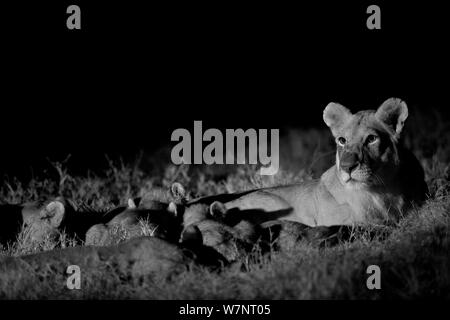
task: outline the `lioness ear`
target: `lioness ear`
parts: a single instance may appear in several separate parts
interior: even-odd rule
[[[62,202],[58,201],[52,201],[43,209],[40,212],[40,214],[41,218],[45,218],[49,220],[51,226],[55,227],[59,227],[64,217],[65,213],[65,208]]]
[[[323,112],[323,120],[332,131],[333,135],[337,135],[337,131],[351,118],[352,114],[348,109],[341,105],[337,103],[331,102],[326,107]]]
[[[186,192],[184,188],[180,183],[176,182],[174,182],[171,186],[171,192],[174,198],[178,200],[183,199],[186,197]]]
[[[403,128],[404,123],[408,116],[408,109],[406,103],[400,99],[396,98],[389,98],[379,107],[375,114],[376,118],[389,127],[396,136],[399,136]]]
[[[221,220],[225,218],[227,210],[225,206],[222,202],[216,201],[214,201],[210,206],[210,212],[211,216],[217,219]]]

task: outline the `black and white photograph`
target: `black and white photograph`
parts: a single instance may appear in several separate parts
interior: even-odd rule
[[[448,17],[444,5],[428,2],[241,2],[152,2],[75,0],[71,1],[17,1],[0,6],[2,41],[0,131],[0,300],[166,300],[183,302],[166,308],[177,319],[189,318],[266,317],[280,312],[277,300],[447,300],[450,296],[450,143]]]

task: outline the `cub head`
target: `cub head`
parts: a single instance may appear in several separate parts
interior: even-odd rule
[[[49,203],[38,211],[37,214],[32,215],[25,220],[25,222],[28,227],[28,233],[31,240],[39,242],[43,240],[47,237],[52,237],[56,235],[63,220],[66,212],[66,208],[62,202],[58,200],[56,200]]]
[[[384,186],[388,180],[394,178],[395,172],[399,164],[399,156],[397,146],[404,123],[408,115],[407,104],[398,98],[389,98],[376,110],[365,110],[353,114],[345,107],[336,103],[329,103],[323,113],[323,120],[331,130],[337,144],[336,165],[339,180],[345,187],[352,188]]]

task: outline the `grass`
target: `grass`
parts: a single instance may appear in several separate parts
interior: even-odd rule
[[[414,211],[395,226],[390,226],[387,237],[369,237],[367,233],[355,233],[353,242],[345,242],[333,247],[318,247],[306,242],[287,252],[273,252],[264,256],[257,248],[232,267],[215,272],[195,266],[160,283],[155,283],[150,279],[124,279],[106,270],[94,270],[82,278],[82,290],[69,291],[65,286],[66,276],[51,270],[36,271],[31,276],[37,285],[22,287],[13,279],[7,279],[0,274],[0,298],[40,299],[45,298],[70,299],[300,299],[379,299],[450,298],[450,232],[449,132],[448,127],[439,117],[416,114],[409,120],[411,124],[405,133],[405,142],[417,155],[425,170],[430,197],[424,206]],[[75,204],[97,210],[104,210],[125,203],[129,197],[151,193],[161,198],[167,197],[168,188],[174,180],[182,183],[193,197],[303,181],[317,177],[333,160],[333,147],[328,131],[315,129],[305,130],[291,129],[283,137],[280,148],[281,170],[273,177],[257,175],[255,166],[175,166],[170,164],[166,150],[161,151],[164,156],[157,159],[140,155],[133,164],[107,159],[105,171],[73,177],[62,162],[51,162],[52,173],[26,182],[15,179],[6,180],[0,188],[0,198],[2,203],[19,203],[60,196],[73,200]],[[38,244],[30,242],[25,228],[15,243],[2,248],[1,255],[14,256],[77,245],[63,233],[57,239],[47,239]],[[381,270],[381,290],[368,290],[366,284],[368,276],[366,270],[369,265],[378,265]],[[117,243],[126,238],[118,229]],[[149,235],[152,231],[143,225],[144,232]]]

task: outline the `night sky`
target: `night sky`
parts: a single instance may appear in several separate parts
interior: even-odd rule
[[[251,5],[171,4],[164,7],[136,5],[129,2],[94,1],[53,1],[42,3],[29,1],[2,6],[1,30],[2,36],[2,72],[0,126],[2,150],[0,174],[16,175],[35,168],[47,158],[62,159],[70,152],[77,167],[94,167],[104,159],[104,154],[130,155],[141,149],[151,152],[160,146],[169,144],[172,131],[179,127],[191,129],[195,120],[203,120],[204,127],[225,128],[278,128],[286,126],[322,126],[322,111],[329,101],[339,102],[353,110],[376,107],[388,97],[395,96],[418,108],[447,110],[449,62],[448,35],[444,9],[434,6],[380,4],[382,30],[366,29],[366,7],[371,3],[349,4],[304,4],[293,6],[255,3]],[[80,4],[83,30],[67,30],[65,9],[70,4]]]

